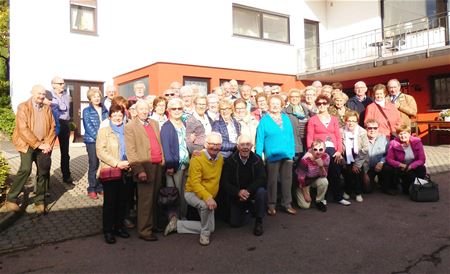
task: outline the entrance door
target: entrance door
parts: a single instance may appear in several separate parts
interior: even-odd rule
[[[99,88],[104,95],[103,86],[104,82],[85,81],[77,80],[69,80],[65,79],[66,88],[69,93],[71,97],[70,110],[71,121],[72,121],[76,124],[77,128],[75,132],[75,142],[82,142],[82,138],[84,134],[84,129],[82,119],[82,115],[83,109],[89,105],[89,101],[87,98],[87,92],[91,87],[95,87]]]

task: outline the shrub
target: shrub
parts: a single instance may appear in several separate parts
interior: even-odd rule
[[[2,192],[1,190],[5,189],[6,187],[6,181],[9,175],[10,169],[10,168],[6,159],[4,158],[3,153],[0,152],[0,192]]]
[[[10,138],[12,137],[13,131],[15,127],[15,115],[11,108],[12,107],[4,107],[0,108],[0,131]]]

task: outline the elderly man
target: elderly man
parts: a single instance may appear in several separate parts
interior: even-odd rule
[[[145,100],[145,96],[146,88],[145,83],[141,81],[136,81],[133,86],[133,90],[135,95],[128,98],[128,102],[129,101],[131,105],[139,100]]]
[[[52,80],[52,108],[54,112],[58,113],[57,118],[58,117],[60,128],[58,136],[59,143],[61,156],[61,169],[63,178],[63,182],[71,185],[73,184],[73,180],[71,176],[70,167],[69,143],[70,133],[69,123],[71,118],[70,117],[70,100],[71,102],[70,94],[64,89],[65,83],[63,79],[59,77],[54,77]]]
[[[208,109],[206,113],[210,120],[214,121],[219,120],[219,98],[216,93],[211,93],[207,95],[207,101]]]
[[[170,84],[169,89],[174,93],[174,97],[179,98],[180,96],[180,90],[182,86],[180,82],[175,81]]]
[[[401,92],[401,87],[400,82],[396,79],[390,79],[387,84],[387,88],[389,92],[389,100],[393,103],[400,113],[402,124],[405,124],[411,127],[411,119],[417,115],[417,105],[415,99],[411,95],[405,94]]]
[[[153,231],[156,227],[157,222],[156,217],[156,198],[160,188],[161,187],[164,161],[160,139],[159,123],[148,118],[149,110],[148,104],[144,100],[139,100],[136,104],[137,117],[126,124],[124,132],[126,148],[126,154],[132,170],[134,180],[137,184],[138,202],[137,230],[140,238],[146,241],[156,241],[157,239]]]
[[[250,220],[250,212],[253,212],[256,218],[253,231],[254,235],[259,236],[263,234],[263,229],[262,222],[267,206],[266,177],[265,168],[262,159],[252,151],[253,141],[251,137],[247,135],[242,135],[238,137],[237,147],[237,151],[233,153],[230,157],[226,159],[224,165],[221,177],[221,187],[225,192],[227,201],[229,205],[229,222],[232,227],[239,227],[244,225]]]
[[[256,105],[252,103],[251,96],[252,88],[250,85],[245,84],[243,84],[240,90],[240,98],[244,99],[246,103],[247,109],[248,112],[250,113],[255,106]]]
[[[224,160],[220,152],[222,142],[222,138],[220,134],[212,131],[206,138],[204,145],[205,149],[201,151],[199,156],[192,157],[190,163],[187,182],[186,181],[185,196],[186,202],[191,206],[197,208],[200,216],[200,221],[179,220],[175,217],[172,217],[163,234],[166,235],[174,231],[182,233],[200,234],[199,243],[204,246],[209,245],[210,241],[210,234],[214,232],[215,226],[214,212],[217,207],[215,198],[219,189],[219,182]]]
[[[393,174],[391,174],[389,169],[386,168],[385,161],[387,150],[389,145],[389,141],[385,135],[379,134],[378,129],[378,123],[375,119],[370,119],[365,122],[366,125],[367,135],[369,143],[369,148],[368,152],[369,156],[369,160],[368,163],[365,163],[365,168],[367,175],[365,178],[366,182],[365,187],[365,191],[369,193],[373,191],[374,180],[377,175],[378,177],[378,183],[380,184],[382,192],[391,195],[396,195],[395,187],[397,186],[393,185],[392,178]]]
[[[114,86],[112,85],[108,85],[106,88],[106,96],[103,97],[101,103],[102,107],[108,111],[109,113],[109,109],[112,103],[112,99],[114,98],[116,90]]]
[[[45,98],[46,92],[43,86],[39,85],[35,85],[32,89],[32,97],[18,106],[16,117],[16,125],[13,135],[13,142],[20,155],[21,160],[19,169],[7,197],[4,207],[1,211],[19,211],[20,209],[16,202],[17,198],[27,181],[32,169],[32,163],[36,161],[37,169],[36,195],[34,199],[36,213],[40,214],[45,213],[45,193],[50,179],[51,157],[51,153],[56,138],[55,127],[55,123],[52,112],[49,106],[43,103]]]
[[[347,101],[347,107],[352,110],[356,111],[359,115],[359,125],[364,128],[364,119],[366,107],[374,101],[370,98],[371,97],[366,96],[367,91],[367,87],[365,83],[363,81],[359,81],[355,83],[354,88],[355,96],[351,98]]]
[[[233,100],[233,101],[239,98],[240,98],[240,93],[239,86],[238,82],[234,79],[233,79],[229,82],[231,86],[231,91],[230,96],[231,94],[231,100]]]
[[[223,82],[221,87],[223,92],[223,98],[230,99],[232,98],[231,92],[232,94],[232,89],[233,89],[231,84],[229,83],[231,82],[225,81],[227,82]]]
[[[317,81],[315,81],[310,85],[313,86],[315,88],[316,92],[316,96],[320,95],[322,90],[322,85],[321,81],[315,80]]]
[[[183,114],[183,121],[186,121],[193,113],[194,106],[193,105],[193,100],[194,98],[192,89],[188,86],[182,86],[180,90],[180,98],[182,99],[184,107]]]

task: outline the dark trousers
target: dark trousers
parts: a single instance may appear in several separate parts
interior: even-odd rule
[[[370,190],[367,192],[371,192],[374,185],[375,185],[374,180],[375,176],[378,176],[378,182],[380,186],[382,191],[385,191],[392,190],[396,189],[396,184],[394,183],[393,176],[393,169],[388,166],[388,164],[384,163],[381,171],[377,172],[374,168],[370,168],[367,172],[370,180]]]
[[[426,174],[426,170],[425,166],[418,166],[417,168],[409,170],[410,171],[403,171],[399,168],[394,168],[388,165],[387,166],[387,167],[394,176],[393,175],[394,184],[397,185],[401,179],[401,181],[402,189],[404,194],[409,194],[409,189],[410,185],[414,182],[415,178],[425,178]]]
[[[126,206],[125,204],[126,212],[125,216],[126,218],[130,218],[133,216],[130,216],[131,210],[135,210],[138,197],[137,196],[137,186],[135,181],[134,181],[132,176],[131,175],[129,176],[125,176],[125,184]]]
[[[87,192],[95,192],[99,193],[103,191],[102,185],[97,179],[96,175],[99,165],[99,160],[96,154],[96,147],[95,143],[86,143],[86,148],[88,155],[89,166],[88,167],[88,185]]]
[[[250,212],[253,212],[256,218],[262,219],[265,215],[267,207],[267,192],[264,188],[260,187],[252,194],[248,200],[244,202],[240,201],[237,197],[230,197],[230,217],[229,221],[231,226],[235,227],[239,227],[247,224],[250,218]]]
[[[362,169],[361,168],[360,173],[353,173],[352,170],[352,164],[347,164],[345,168],[342,173],[344,178],[345,184],[345,192],[349,195],[355,193],[355,195],[361,195],[362,193],[363,181],[363,176],[364,174]]]
[[[103,215],[103,233],[111,233],[115,230],[121,229],[123,226],[123,222],[125,214],[125,199],[126,201],[125,192],[125,184],[123,180],[116,181],[106,182],[103,187],[104,192]]]
[[[343,199],[343,190],[341,185],[341,181],[340,177],[341,173],[341,168],[337,163],[336,165],[335,160],[332,155],[336,152],[335,148],[331,147],[327,147],[325,151],[330,157],[330,163],[328,169],[328,173],[327,177],[329,185],[328,184],[327,194],[329,191],[332,195],[335,201],[339,201]]]
[[[51,157],[50,153],[46,154],[42,153],[42,150],[38,149],[33,149],[29,147],[26,153],[20,152],[21,163],[18,171],[14,181],[8,194],[7,200],[11,202],[16,202],[18,196],[22,190],[28,179],[31,173],[32,169],[32,163],[36,161],[37,170],[36,195],[34,199],[35,204],[44,204],[45,192],[50,180]]]
[[[69,148],[69,140],[70,136],[69,121],[63,120],[59,120],[60,124],[60,131],[58,137],[60,149],[61,157],[61,169],[63,177],[63,181],[64,181],[68,180],[71,176],[70,167],[69,161],[70,163]]]

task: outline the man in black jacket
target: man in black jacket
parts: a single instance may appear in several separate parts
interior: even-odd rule
[[[225,161],[221,176],[221,187],[225,194],[229,207],[229,222],[231,226],[238,227],[246,224],[250,218],[250,212],[253,212],[256,218],[253,231],[254,235],[259,236],[263,234],[262,220],[265,214],[267,206],[266,179],[266,174],[262,159],[252,151],[252,140],[250,136],[242,135],[238,139],[237,150]]]

